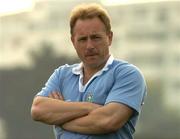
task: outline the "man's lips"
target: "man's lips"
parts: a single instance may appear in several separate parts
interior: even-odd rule
[[[85,54],[86,57],[97,56],[99,54],[95,53],[88,53],[90,54]]]

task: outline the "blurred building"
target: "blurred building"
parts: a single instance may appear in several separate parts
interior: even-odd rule
[[[114,23],[113,27],[115,34],[115,45],[114,52],[120,57],[122,57],[135,64],[143,70],[143,72],[149,81],[152,81],[158,84],[162,84],[164,93],[166,93],[166,98],[169,98],[165,101],[176,109],[179,104],[180,94],[179,95],[180,89],[180,18],[178,18],[180,15],[180,1],[164,1],[159,2],[143,3],[139,4],[125,5],[109,7],[109,10]]]
[[[165,106],[176,109],[180,116],[179,98],[180,100],[180,23],[180,1],[167,0],[165,1],[161,0],[160,2],[151,2],[123,5],[112,6],[104,5],[109,12],[112,19],[112,29],[114,33],[114,40],[111,49],[114,56],[115,57],[126,60],[138,66],[144,74],[149,84],[154,84],[162,87],[165,99]],[[44,1],[38,1],[34,6],[33,11],[25,11],[20,13],[3,16],[0,16],[0,68],[12,68],[16,66],[28,67],[33,66],[33,61],[31,61],[30,54],[33,51],[37,51],[40,55],[44,46],[52,48],[56,56],[61,55],[72,56],[76,57],[75,52],[70,41],[69,20],[69,13],[73,6],[84,1],[82,0],[68,0],[70,1],[62,0],[46,0]],[[88,0],[85,2],[98,2],[104,4],[102,1],[92,0]],[[169,136],[174,133],[169,131]],[[151,134],[153,131],[147,131]]]
[[[180,10],[180,2],[174,1],[165,2],[161,1],[162,2],[157,2],[115,6],[107,7],[112,18],[114,35],[114,42],[112,50],[115,56],[126,59],[140,66],[147,77],[152,80],[160,80],[164,82],[164,90],[168,92],[173,92],[180,97],[180,87],[180,20],[179,16]],[[1,64],[10,65],[25,63],[29,63],[26,51],[33,49],[39,49],[38,47],[42,45],[51,45],[61,53],[74,53],[73,49],[69,49],[71,44],[69,42],[69,30],[68,17],[70,9],[76,4],[82,1],[77,1],[74,3],[61,2],[63,1],[44,1],[37,2],[33,10],[34,11],[0,17],[0,50]],[[64,8],[59,8],[61,6]]]
[[[179,16],[180,10],[180,1],[163,1],[159,2],[156,2],[126,5],[109,6],[108,9],[112,18],[114,35],[114,42],[112,50],[115,56],[126,59],[139,66],[150,80],[156,80],[164,83],[164,90],[167,92],[174,92],[175,96],[180,98],[179,91],[180,93],[180,20]],[[39,49],[39,46],[44,45],[51,45],[55,50],[59,50],[55,52],[66,54],[68,51],[72,56],[74,53],[73,49],[70,49],[69,28],[68,18],[70,10],[74,5],[81,2],[80,0],[73,2],[69,2],[55,0],[51,1],[40,1],[36,3],[34,9],[30,11],[17,14],[0,17],[0,66],[5,65],[7,66],[21,63],[26,64],[30,62],[27,56],[27,52],[33,49]]]

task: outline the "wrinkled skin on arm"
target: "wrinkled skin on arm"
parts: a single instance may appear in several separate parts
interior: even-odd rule
[[[64,123],[62,126],[64,129],[75,132],[86,134],[101,134],[113,132],[117,130],[123,126],[128,120],[131,116],[133,112],[133,110],[127,106],[123,104],[119,103],[110,103],[106,105],[101,107],[100,106],[90,112],[86,115],[83,116]],[[53,93],[51,93],[49,97],[54,99],[58,99],[63,100],[62,96],[59,96],[59,94]]]
[[[79,118],[88,114],[93,110],[101,106],[97,104],[86,102],[65,102],[59,92],[53,92],[48,96],[50,97],[46,97],[38,96],[34,98],[31,110],[31,114],[33,119],[47,124],[57,125],[61,125],[65,123],[74,119]]]
[[[65,123],[62,127],[67,130],[80,133],[87,134],[101,134],[108,133],[116,131],[124,125],[128,120],[131,116],[133,112],[133,110],[127,106],[119,103],[110,103],[102,107],[100,107],[92,111],[87,115],[83,117],[75,119],[69,122]]]

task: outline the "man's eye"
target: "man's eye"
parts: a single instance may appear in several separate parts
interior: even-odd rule
[[[94,40],[98,40],[102,38],[99,36],[92,36],[93,41]]]
[[[86,37],[82,37],[84,38],[79,38],[78,40],[79,42],[84,41],[88,40],[87,39]]]

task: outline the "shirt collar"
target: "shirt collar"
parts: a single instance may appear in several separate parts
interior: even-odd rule
[[[103,71],[107,71],[109,68],[109,64],[110,66],[113,62],[114,58],[111,54],[107,61],[104,67],[102,67],[104,68],[99,71],[98,70],[98,74],[100,71],[102,74]],[[83,63],[82,62],[78,64],[78,65],[73,68],[72,69],[72,73],[78,75],[84,73],[82,71]]]

